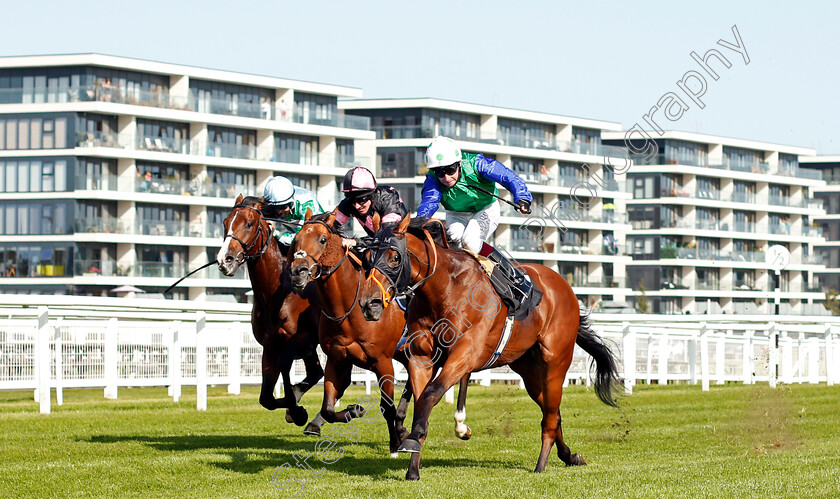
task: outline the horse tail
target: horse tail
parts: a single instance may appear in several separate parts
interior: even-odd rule
[[[600,400],[606,404],[614,407],[618,407],[615,399],[618,393],[619,379],[618,364],[615,355],[596,332],[592,330],[589,315],[581,313],[580,322],[576,343],[580,347],[593,358],[590,368],[590,371],[593,363],[596,367],[596,374],[594,380],[595,390]]]

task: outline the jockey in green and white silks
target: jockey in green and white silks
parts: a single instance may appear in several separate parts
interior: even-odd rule
[[[265,188],[263,198],[263,215],[270,220],[280,220],[293,223],[300,222],[299,226],[278,225],[273,232],[274,237],[283,245],[290,245],[296,234],[301,228],[307,209],[311,210],[313,215],[324,212],[313,192],[307,189],[293,185],[288,178],[280,176],[275,176],[268,181]]]
[[[514,266],[492,246],[486,243],[498,225],[500,216],[500,207],[494,196],[499,194],[495,184],[500,183],[513,194],[517,211],[525,214],[529,213],[533,197],[523,180],[515,173],[499,162],[485,157],[481,154],[463,153],[452,139],[441,136],[435,138],[426,151],[426,164],[430,171],[423,185],[422,200],[418,210],[418,217],[431,217],[441,204],[446,211],[447,232],[451,241],[459,243],[474,253],[487,258],[499,265],[515,289],[527,297],[531,287],[530,280],[521,270]]]

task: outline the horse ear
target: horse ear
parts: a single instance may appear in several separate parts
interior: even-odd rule
[[[337,208],[335,208],[330,214],[326,220],[325,219],[325,223],[330,227],[333,227],[336,220],[337,212]]]
[[[310,220],[313,214],[311,209],[309,208],[307,208],[304,219],[306,221]]]
[[[243,199],[244,199],[242,194],[239,194],[235,201],[234,206],[236,206],[242,203]]]
[[[380,228],[380,225],[381,221],[380,216],[378,212],[375,212],[372,218],[372,225],[374,232],[378,232]]]
[[[407,214],[403,220],[400,223],[398,227],[398,232],[406,232],[410,222],[410,214]]]

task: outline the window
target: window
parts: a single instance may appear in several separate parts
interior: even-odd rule
[[[5,245],[0,244],[0,277],[59,277],[71,274],[70,265],[71,248],[64,246],[45,244],[29,246]]]
[[[678,164],[700,166],[707,166],[707,146],[703,144],[671,140],[665,140],[665,164]]]
[[[350,167],[355,166],[355,162],[354,141],[349,139],[336,139],[336,158],[335,167]]]
[[[254,171],[250,170],[245,170],[215,167],[207,167],[207,174],[210,182],[209,191],[206,195],[217,197],[224,197],[233,199],[238,193],[242,193],[246,195],[256,195],[256,175]]]
[[[242,159],[254,159],[256,156],[256,131],[229,128],[215,127],[208,127],[208,145],[207,156],[228,157]]]
[[[733,147],[727,146],[723,146],[723,158],[724,164],[733,170],[742,171],[746,171],[756,173],[762,173],[766,172],[766,165],[762,165],[764,158],[764,154],[758,151]]]
[[[137,119],[137,141],[136,146],[141,149],[164,152],[189,153],[189,125],[185,123],[168,122],[162,121]]]
[[[543,162],[539,160],[530,158],[513,157],[511,161],[513,166],[512,170],[515,172],[527,182],[537,183],[540,172],[542,168]]]
[[[697,177],[696,182],[696,197],[700,199],[712,199],[716,200],[720,199],[720,179],[716,178],[702,177]]]
[[[34,159],[25,159],[0,160],[0,192],[51,192],[68,190],[67,181],[67,160]]]
[[[547,149],[555,149],[556,126],[552,124],[517,120],[506,118],[498,118],[498,139],[505,145],[524,147]],[[564,145],[563,150],[570,150],[570,145]]]
[[[337,97],[324,95],[311,94],[295,91],[294,96],[295,108],[294,121],[300,123],[306,123],[336,126],[338,113],[337,104]]]
[[[246,86],[227,83],[215,82],[190,79],[190,92],[195,104],[195,110],[199,112],[240,116],[257,118],[261,118],[261,104],[266,103],[273,108],[275,92],[273,89]]]
[[[42,235],[67,234],[73,232],[67,221],[67,214],[71,201],[61,200],[59,201],[29,201],[25,203],[6,201],[0,202],[0,234],[9,235]]]
[[[573,137],[573,144],[572,151],[577,153],[586,154],[599,154],[601,150],[601,141],[600,130],[577,127],[573,127],[572,131]]]
[[[175,278],[186,274],[187,259],[188,253],[186,248],[168,246],[166,247],[141,245],[136,245],[137,275],[144,277],[160,277]]]
[[[117,190],[116,161],[114,160],[99,158],[79,158],[76,163],[75,180],[75,189],[80,190]]]
[[[733,201],[738,202],[751,203],[755,203],[755,183],[739,181],[734,181],[734,196]]]
[[[632,178],[633,186],[633,195],[634,199],[647,199],[656,198],[655,193],[654,184],[655,178],[651,176],[643,176],[641,177],[637,176]]]
[[[275,175],[283,175],[291,181],[293,185],[309,190],[313,192],[316,192],[318,188],[318,177],[311,175],[293,175],[285,173],[281,173],[275,172]]]
[[[0,149],[11,150],[45,149],[66,148],[67,118],[41,117],[34,115],[30,117],[19,117],[7,116],[0,119]]]
[[[423,110],[421,126],[424,130],[428,131],[428,135],[434,136],[443,135],[457,139],[478,139],[480,135],[480,116],[471,114],[439,110]]]
[[[424,150],[417,148],[378,148],[377,157],[378,164],[377,169],[380,177],[387,178],[396,178],[413,177],[424,173],[427,171],[424,166],[425,160]]]
[[[276,161],[287,163],[310,165],[318,165],[319,142],[318,137],[275,133],[275,157]]]
[[[171,236],[187,236],[188,214],[188,207],[182,206],[137,203],[136,209],[139,233],[148,235]]]

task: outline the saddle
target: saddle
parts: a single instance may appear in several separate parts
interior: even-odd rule
[[[522,293],[516,291],[514,287],[510,285],[510,281],[507,276],[497,264],[486,257],[477,254],[466,248],[462,248],[463,251],[476,259],[490,280],[496,293],[508,309],[508,316],[512,316],[516,321],[520,321],[526,318],[530,313],[541,301],[543,293],[535,283],[531,283],[530,289],[525,297]]]

